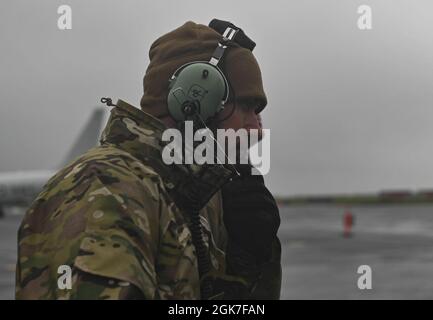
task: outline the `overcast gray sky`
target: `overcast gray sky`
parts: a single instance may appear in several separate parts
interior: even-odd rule
[[[349,0],[249,1],[135,1],[93,0],[43,1],[1,0],[0,5],[0,155],[0,171],[27,169],[50,169],[59,164],[102,96],[121,98],[137,106],[142,93],[142,78],[148,63],[148,49],[156,38],[190,20],[205,24],[215,17],[231,21],[241,27],[258,44],[254,52],[261,66],[269,103],[263,114],[265,126],[271,129],[271,169],[266,179],[271,190],[280,195],[374,191],[386,188],[433,188],[433,107],[433,2],[429,0],[377,0],[353,1]],[[357,7],[362,4],[370,4],[373,14],[373,30],[362,31],[357,28]],[[57,9],[62,3],[72,6],[72,30],[60,31],[57,27]]]

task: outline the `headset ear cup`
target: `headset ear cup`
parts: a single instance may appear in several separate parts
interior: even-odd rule
[[[227,80],[221,70],[217,67],[207,62],[196,61],[196,62],[186,64],[185,66],[181,66],[169,80],[169,91],[167,99],[168,110],[173,119],[177,121],[193,120],[197,117],[201,118],[198,120],[205,122],[216,115],[222,108],[228,95],[228,89]],[[183,112],[185,104],[198,105],[196,109],[197,113],[193,115]]]

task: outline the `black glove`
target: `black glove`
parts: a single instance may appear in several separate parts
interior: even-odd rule
[[[241,173],[241,177],[236,178],[223,186],[222,189],[224,221],[229,237],[229,248],[238,248],[245,251],[247,255],[254,257],[255,263],[258,264],[266,263],[271,257],[271,252],[272,242],[275,240],[280,223],[279,209],[272,195],[265,186],[263,176],[259,175],[251,175],[251,165],[248,164],[244,165],[236,165],[237,170]]]

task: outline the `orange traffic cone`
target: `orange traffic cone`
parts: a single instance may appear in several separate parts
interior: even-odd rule
[[[354,221],[354,217],[352,213],[351,213],[349,209],[346,209],[343,218],[343,236],[346,237],[351,237],[352,233],[352,229]]]

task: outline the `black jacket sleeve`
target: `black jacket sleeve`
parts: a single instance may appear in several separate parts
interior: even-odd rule
[[[241,172],[241,177],[229,182],[222,188],[224,221],[228,234],[228,242],[226,250],[227,267],[228,273],[243,277],[247,283],[247,290],[243,294],[245,298],[270,299],[279,299],[281,284],[281,246],[277,234],[280,223],[279,210],[274,198],[265,185],[262,175],[251,175],[251,165],[238,165],[237,169]]]

